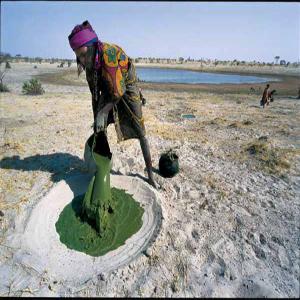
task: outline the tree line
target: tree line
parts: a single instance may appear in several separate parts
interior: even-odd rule
[[[13,56],[12,55],[8,53],[0,52],[0,63],[7,62],[19,62],[38,63],[40,64],[46,62],[51,64],[58,63],[59,63],[62,68],[65,64],[68,65],[69,65],[76,62],[76,60],[72,59],[51,58],[33,57],[23,56],[20,54]]]
[[[235,60],[228,60],[206,59],[194,59],[181,57],[174,59],[166,58],[144,57],[139,57],[134,59],[135,63],[151,63],[171,64],[196,63],[200,63],[201,66],[209,65],[218,66],[216,65],[231,66],[237,66],[241,65],[250,66],[274,66],[274,65],[299,67],[300,63],[298,62],[290,62],[283,59],[279,61],[280,56],[276,56],[274,62],[262,62],[254,60],[255,61],[248,61],[233,59]]]
[[[149,63],[172,64],[195,63],[200,63],[201,66],[209,65],[218,66],[216,65],[231,66],[274,66],[274,65],[300,67],[300,62],[290,62],[283,59],[280,60],[280,56],[275,56],[273,62],[262,62],[254,60],[252,61],[236,60],[238,59],[230,60],[204,59],[205,58],[198,59],[194,59],[189,57],[185,58],[184,57],[172,58],[143,57],[134,58],[134,63]],[[8,53],[0,52],[0,64],[3,62],[19,62],[40,63],[46,62],[51,64],[58,63],[58,67],[64,67],[64,65],[68,65],[69,68],[72,63],[76,63],[75,59],[48,58],[23,56],[20,54],[13,56]]]

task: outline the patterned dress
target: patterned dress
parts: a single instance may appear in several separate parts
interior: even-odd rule
[[[103,43],[101,62],[101,67],[97,73],[93,67],[95,55],[95,47],[88,47],[86,67],[86,76],[92,96],[92,102],[94,117],[95,118],[98,111],[104,107],[108,102],[113,102],[114,105],[108,116],[107,126],[114,122],[117,134],[118,142],[124,140],[141,137],[145,136],[145,131],[144,122],[142,114],[142,104],[137,84],[137,80],[135,68],[131,60],[119,46],[113,44]],[[95,89],[95,84],[98,87]]]

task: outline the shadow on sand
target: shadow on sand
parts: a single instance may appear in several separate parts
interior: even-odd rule
[[[85,165],[84,161],[78,157],[67,153],[52,153],[54,154],[37,155],[26,157],[23,159],[18,156],[4,157],[0,162],[0,168],[5,169],[11,169],[25,171],[40,171],[47,172],[51,173],[51,180],[54,182],[58,182],[61,180],[65,180],[70,187],[73,192],[77,189],[76,188],[70,179],[77,175],[81,175],[85,174],[88,176]]]
[[[71,189],[75,194],[76,190],[76,186],[74,186],[74,180],[70,180],[75,177],[73,176],[85,175],[90,178],[94,175],[88,173],[84,161],[78,157],[67,153],[52,153],[54,154],[37,155],[26,157],[23,159],[17,155],[9,157],[4,157],[0,162],[0,168],[5,169],[11,169],[25,171],[40,171],[47,172],[51,173],[51,179],[53,183],[63,180],[70,186]],[[148,179],[139,174],[131,173],[127,176],[138,177],[148,183]],[[111,174],[118,175],[123,175],[122,173],[111,170]]]

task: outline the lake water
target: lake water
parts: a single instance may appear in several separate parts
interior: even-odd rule
[[[226,83],[231,84],[254,83],[263,83],[269,81],[276,81],[272,78],[233,74],[226,74],[210,73],[173,69],[153,68],[139,67],[136,68],[138,78],[143,81],[149,82],[164,83],[183,83],[196,84],[200,83],[217,84],[221,84]]]

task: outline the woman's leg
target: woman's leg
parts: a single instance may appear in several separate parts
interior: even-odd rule
[[[146,166],[147,171],[149,180],[149,182],[153,187],[157,188],[157,184],[155,182],[153,177],[152,164],[150,151],[148,142],[145,136],[139,138],[141,147],[143,153],[144,159]]]

